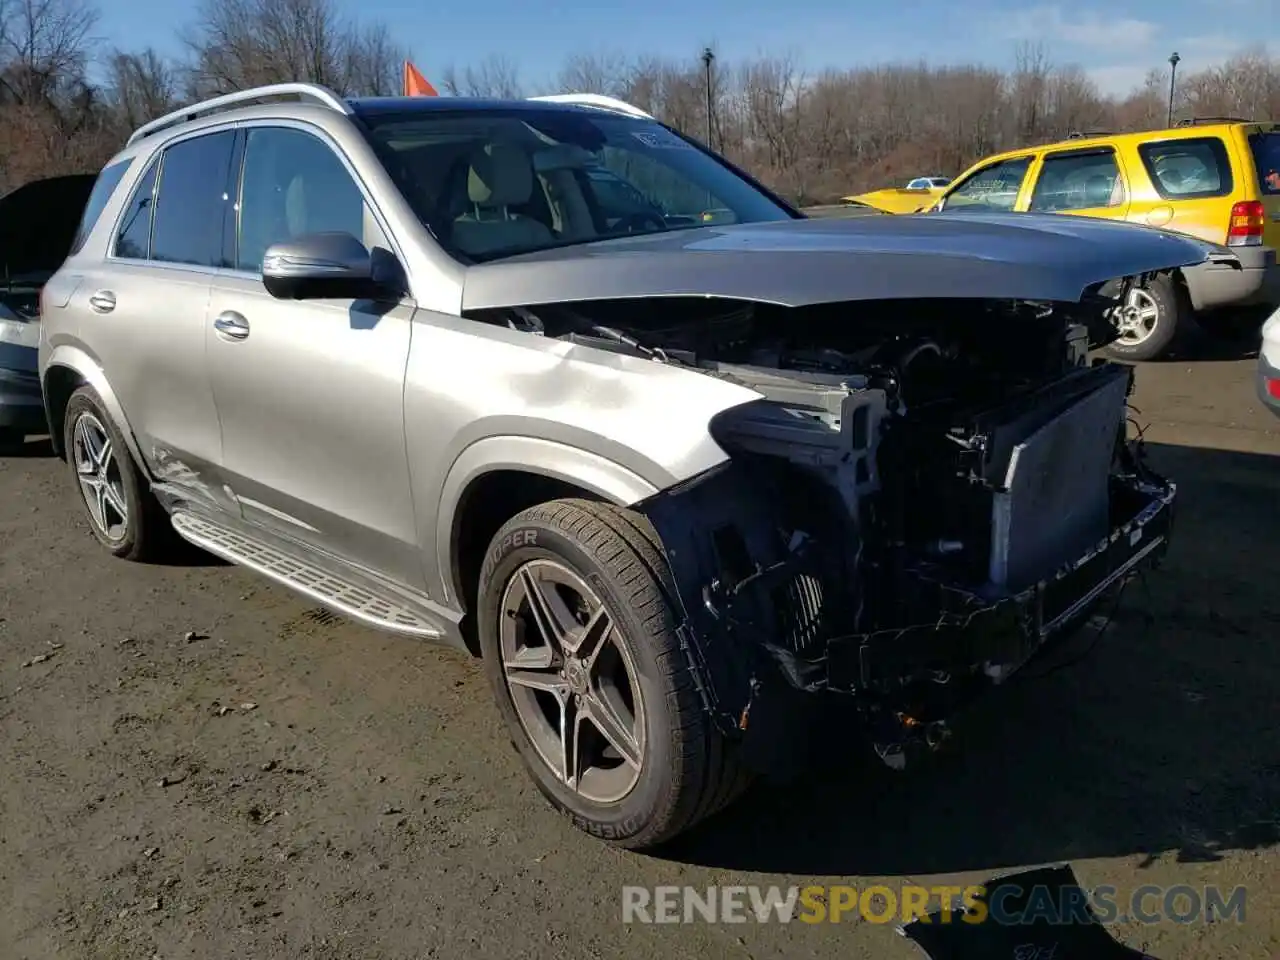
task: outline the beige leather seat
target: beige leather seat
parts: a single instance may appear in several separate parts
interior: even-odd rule
[[[509,207],[528,203],[534,187],[534,177],[531,158],[516,145],[496,143],[472,153],[467,180],[467,190],[470,209],[453,221],[452,242],[464,253],[479,255],[508,249],[515,250],[536,248],[554,243],[556,239],[549,228],[537,220],[510,211]]]

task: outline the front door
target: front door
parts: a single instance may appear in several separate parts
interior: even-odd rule
[[[224,474],[246,520],[400,584],[420,589],[423,580],[408,473],[402,399],[414,309],[413,304],[342,300],[277,301],[264,289],[260,274],[263,255],[271,243],[313,233],[343,230],[373,248],[390,246],[360,187],[333,146],[313,133],[290,126],[252,126],[246,132],[233,269],[218,276],[212,285],[206,329],[206,346],[222,433]]]

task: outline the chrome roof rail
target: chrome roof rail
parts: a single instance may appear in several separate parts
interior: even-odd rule
[[[332,90],[316,84],[296,82],[286,82],[242,90],[209,99],[174,111],[139,127],[128,139],[126,146],[131,145],[146,137],[163,130],[214,112],[268,98],[290,96],[320,104],[338,112],[348,114],[352,112],[350,106]]]
[[[531,97],[530,100],[571,104],[593,107],[642,119],[654,119],[651,115],[628,103],[619,99],[599,94],[589,93],[570,93]]]

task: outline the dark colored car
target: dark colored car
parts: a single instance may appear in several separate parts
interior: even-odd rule
[[[75,242],[78,224],[95,180],[94,174],[61,176],[31,182],[0,198],[0,317],[0,446],[18,444],[28,435],[48,432],[38,370],[40,299],[44,283],[59,268]]]

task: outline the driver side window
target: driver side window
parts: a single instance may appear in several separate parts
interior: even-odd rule
[[[945,198],[944,209],[967,207],[985,210],[1012,211],[1031,164],[1031,156],[1024,156],[997,162],[979,170],[958,186]]]
[[[327,144],[311,134],[291,128],[257,127],[248,130],[240,195],[236,264],[237,270],[259,273],[266,249],[274,243],[322,232],[346,232],[371,248],[388,245],[364,201],[363,194],[339,156]]]

